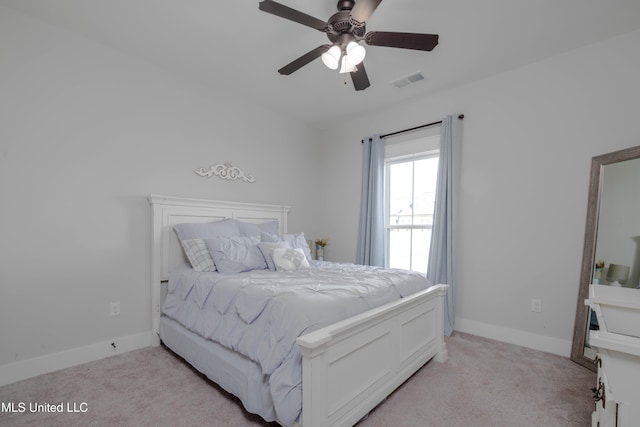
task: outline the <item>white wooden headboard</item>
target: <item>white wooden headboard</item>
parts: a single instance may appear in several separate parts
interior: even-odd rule
[[[206,223],[231,218],[246,222],[261,223],[278,220],[280,233],[285,233],[287,229],[287,223],[290,206],[219,201],[156,195],[150,195],[148,199],[152,208],[152,236],[151,289],[151,318],[152,322],[151,341],[154,346],[160,344],[158,338],[162,292],[161,282],[168,280],[171,268],[187,261],[180,243],[172,226],[182,223]]]

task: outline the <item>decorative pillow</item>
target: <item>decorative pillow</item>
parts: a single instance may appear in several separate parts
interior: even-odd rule
[[[214,262],[210,254],[208,247],[203,239],[191,239],[187,240],[181,240],[182,246],[193,269],[198,272],[208,272],[215,271],[216,269]]]
[[[288,242],[262,242],[258,244],[258,247],[264,257],[264,258],[270,271],[275,271],[276,267],[273,260],[273,250],[276,248],[291,248]]]
[[[204,240],[210,238],[221,236],[229,237],[232,236],[240,236],[240,232],[236,221],[232,219],[225,219],[223,220],[207,223],[184,223],[174,225],[174,229],[180,241],[190,263],[193,269],[200,272],[205,271],[215,271],[216,267]]]
[[[303,268],[308,268],[310,265],[306,258],[306,257],[302,248],[275,248],[273,251],[273,260],[277,270],[280,271],[288,271],[297,270]]]
[[[240,231],[236,220],[232,219],[226,219],[207,223],[186,223],[174,225],[174,228],[180,240],[203,239],[209,239],[217,237],[227,237],[240,236]]]
[[[262,232],[261,235],[261,242],[287,242],[293,248],[301,248],[308,262],[312,260],[310,249],[304,235],[302,232],[293,234],[282,234],[280,235]]]
[[[267,269],[267,265],[263,256],[257,245],[261,241],[256,237],[219,237],[211,239],[206,239],[205,241],[211,255],[218,271],[222,273],[236,273],[253,270]]]
[[[273,234],[278,234],[279,228],[278,221],[272,221],[258,224],[240,221],[236,221],[239,228],[240,234],[242,236],[250,237],[251,236],[260,236],[262,232]]]

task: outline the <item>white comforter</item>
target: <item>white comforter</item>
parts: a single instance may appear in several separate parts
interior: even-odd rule
[[[167,296],[163,306],[163,314],[172,318],[193,332],[249,357],[260,366],[264,375],[269,376],[270,389],[278,421],[285,426],[300,420],[302,398],[301,387],[301,356],[296,343],[296,337],[427,288],[429,284],[422,275],[405,271],[325,262],[312,264],[312,268],[288,272],[276,272],[261,270],[237,274],[199,273],[187,267],[181,268],[172,273]]]

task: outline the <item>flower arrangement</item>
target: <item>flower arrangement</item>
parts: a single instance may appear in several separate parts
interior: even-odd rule
[[[601,260],[599,260],[595,262],[595,270],[593,282],[595,284],[599,284],[601,279],[602,271],[605,265],[605,261]]]
[[[325,239],[316,239],[315,242],[316,246],[318,246],[324,248],[328,243],[328,239],[324,238]]]
[[[316,259],[320,261],[324,261],[324,248],[328,243],[328,239],[324,238],[322,239],[316,239],[314,242],[316,246]]]

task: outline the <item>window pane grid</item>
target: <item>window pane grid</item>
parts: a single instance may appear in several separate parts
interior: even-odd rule
[[[386,233],[387,265],[392,268],[402,268],[426,273],[428,266],[428,261],[433,220],[438,161],[438,155],[432,155],[387,162],[386,171],[386,198],[387,214],[385,220]]]

